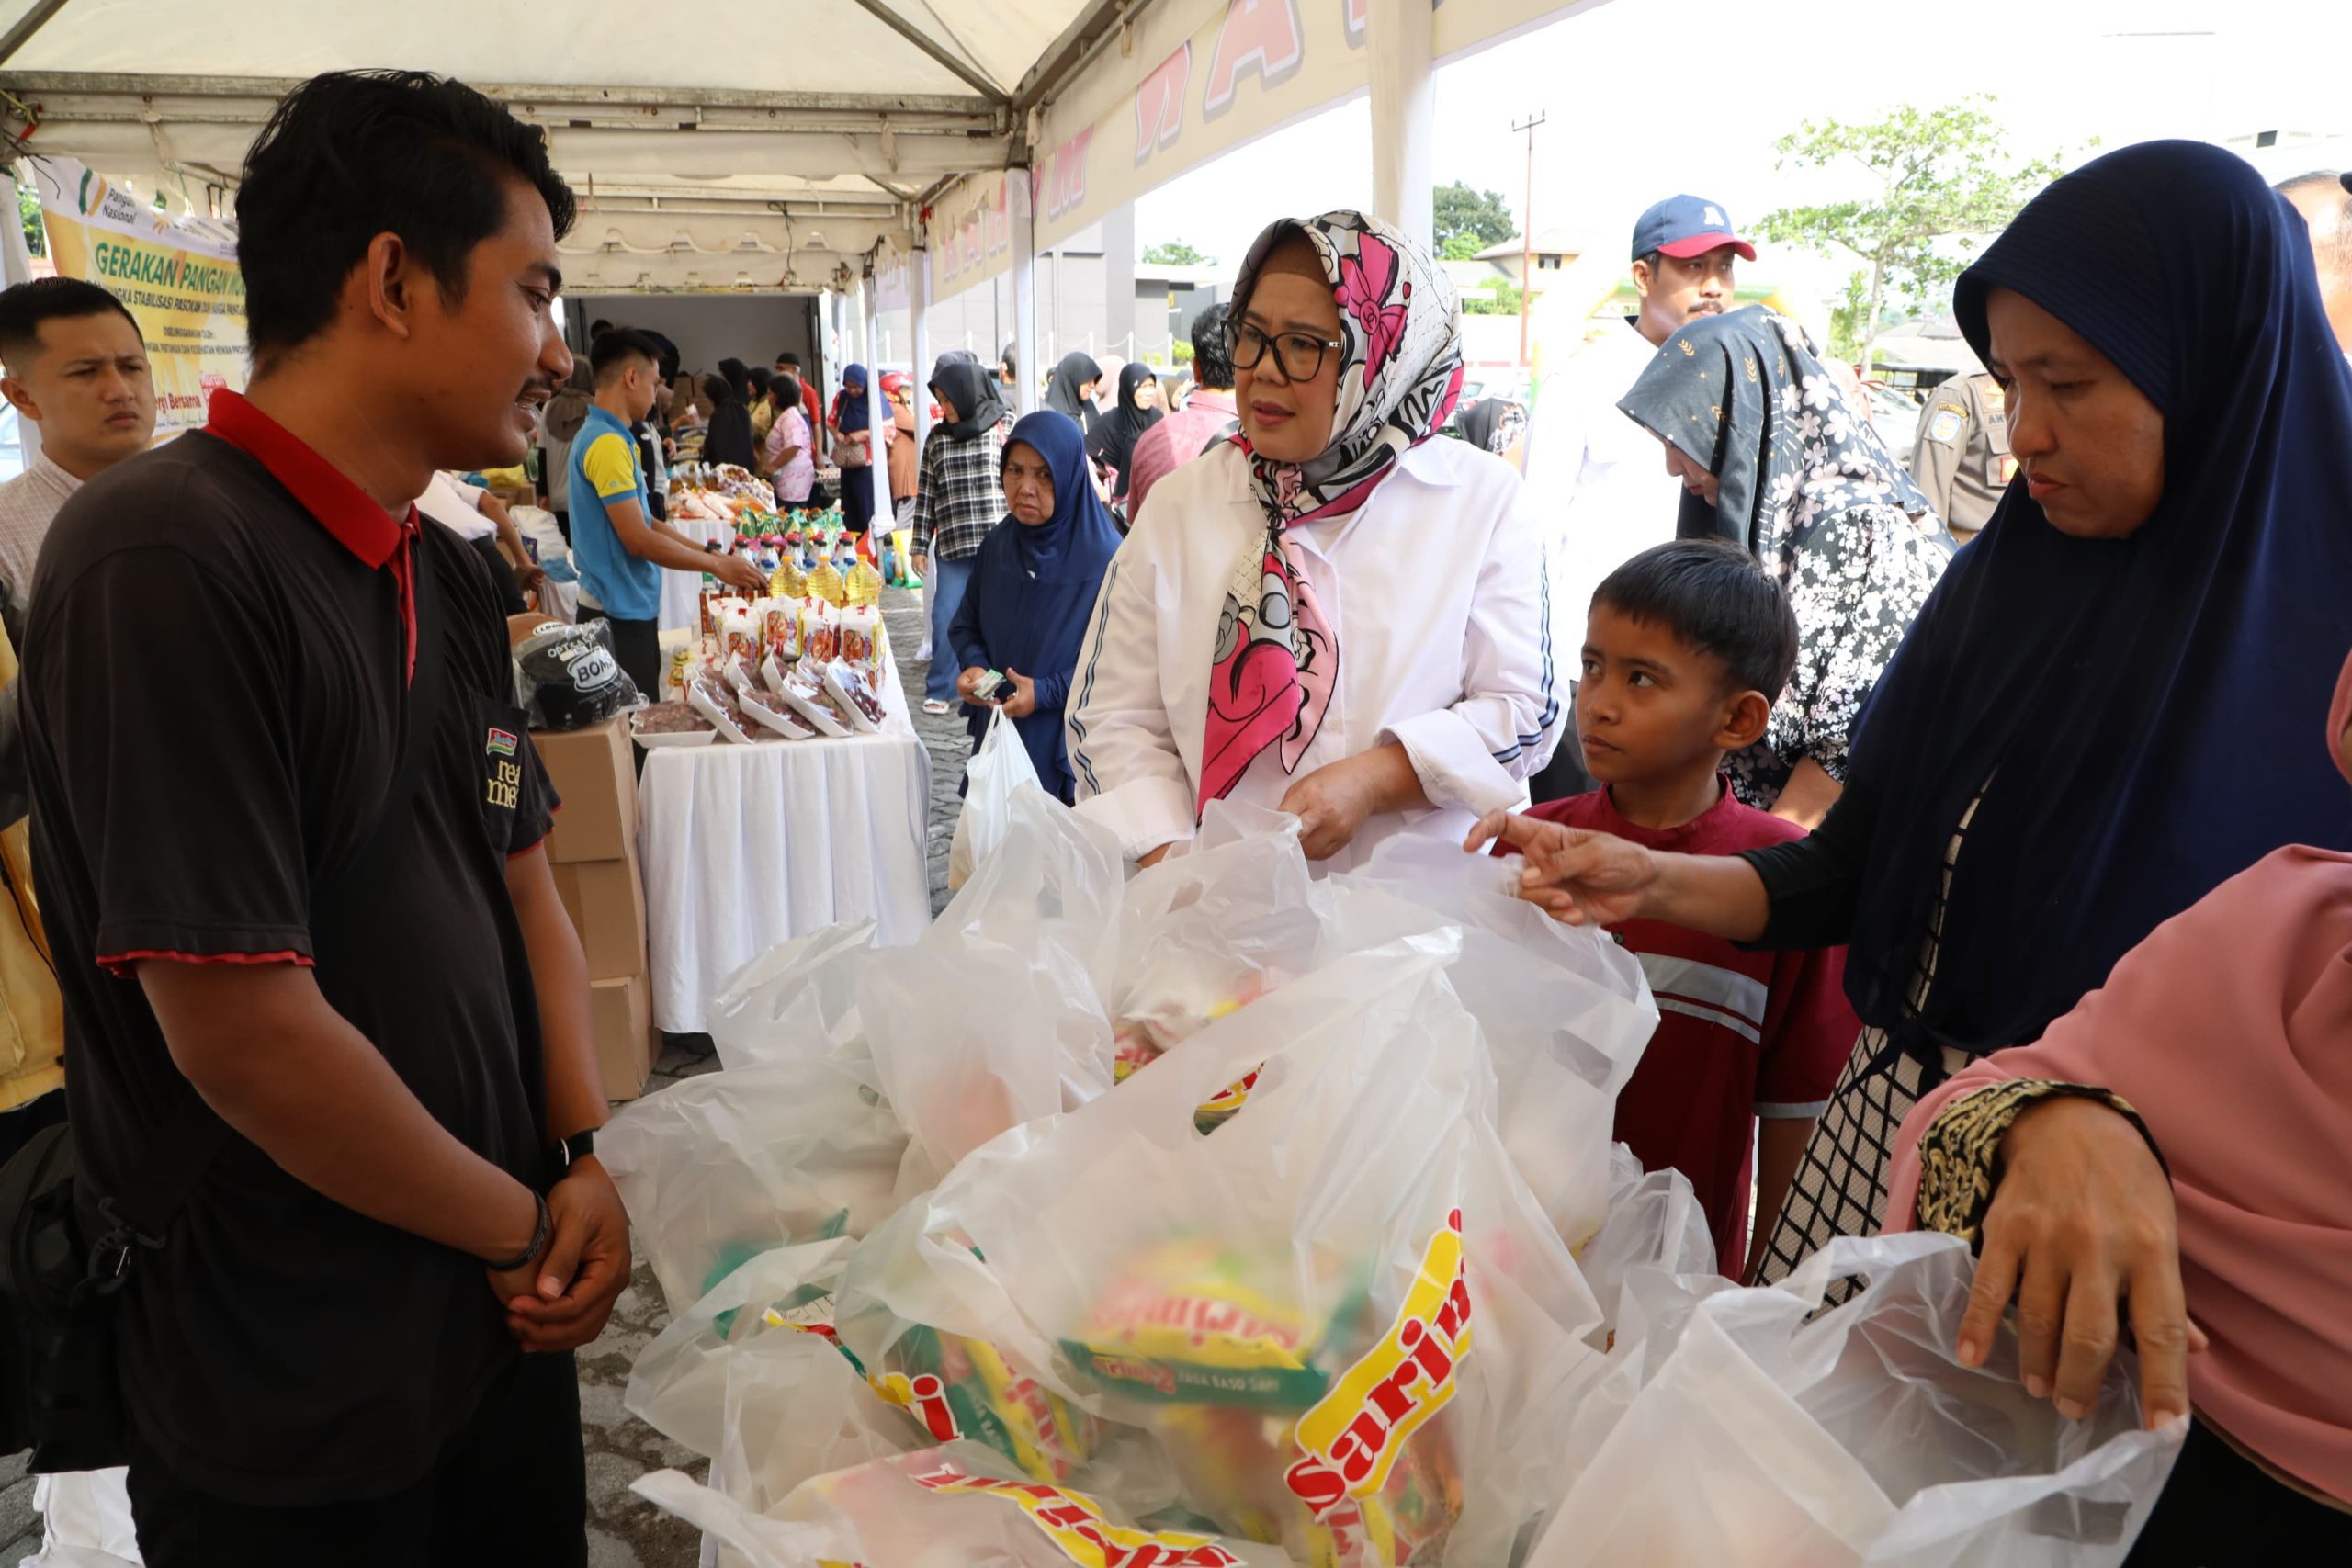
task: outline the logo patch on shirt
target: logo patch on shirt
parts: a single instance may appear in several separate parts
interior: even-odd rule
[[[519,739],[512,732],[493,728],[488,731],[486,751],[491,754],[511,757],[515,754]]]
[[[1963,412],[1946,405],[1939,407],[1928,429],[1928,439],[1938,443],[1950,443],[1960,432],[1964,416]]]

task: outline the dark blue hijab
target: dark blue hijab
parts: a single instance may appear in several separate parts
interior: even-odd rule
[[[1037,682],[1037,710],[1016,724],[1046,789],[1067,801],[1073,789],[1064,742],[1064,708],[1080,647],[1105,572],[1122,540],[1094,489],[1079,423],[1057,411],[1042,410],[1020,419],[1005,442],[1005,454],[1024,444],[1044,457],[1053,476],[1056,509],[1050,520],[1032,528],[1007,515],[989,535],[977,556],[973,576],[949,635],[962,666],[1015,670]],[[985,731],[987,714],[973,713],[968,726],[976,738]]]
[[[1879,800],[1847,974],[1859,1011],[1916,1054],[1938,1043],[1980,1054],[2037,1038],[2158,925],[2275,849],[2291,842],[2352,850],[2352,795],[2310,733],[2325,714],[2352,636],[2352,376],[2324,315],[2304,222],[2241,158],[2207,144],[2163,141],[2106,155],[2045,189],[1958,283],[1954,309],[1970,344],[1989,359],[1985,301],[1994,288],[2012,288],[2082,334],[2163,412],[2165,490],[2147,523],[2124,540],[2075,539],[2054,529],[2018,477],[1978,540],[1957,558],[1876,690],[1852,751],[1852,784]],[[1983,787],[1952,877],[1928,1007],[1916,1022],[1902,1018],[1951,833]]]

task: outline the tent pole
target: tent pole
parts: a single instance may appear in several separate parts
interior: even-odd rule
[[[931,304],[931,284],[927,247],[915,249],[910,261],[910,307],[911,314],[913,396],[918,455],[929,435],[931,400],[927,393],[932,360],[930,319]]]
[[[866,275],[859,280],[867,376],[866,394],[871,459],[866,468],[874,502],[873,525],[887,534],[893,515],[888,482],[888,445],[884,425],[893,417],[881,390],[880,333],[878,297],[868,259]]]
[[[1038,339],[1035,271],[1034,198],[1029,169],[1008,170],[1005,184],[1013,249],[1013,302],[1016,353],[1017,412],[1023,416],[1036,411],[1043,367],[1037,359]]]
[[[1368,32],[1375,213],[1428,250],[1433,250],[1432,178],[1434,109],[1433,81],[1433,7],[1424,0],[1369,0]]]

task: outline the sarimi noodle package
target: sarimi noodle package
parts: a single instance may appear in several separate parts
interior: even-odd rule
[[[1570,1416],[1556,1393],[1598,1356],[1584,1341],[1600,1314],[1497,1133],[1496,1081],[1475,1025],[1443,979],[1451,932],[1340,958],[1207,1025],[1106,1096],[982,1145],[881,1232],[920,1226],[919,1266],[853,1263],[840,1327],[854,1348],[871,1326],[946,1313],[1117,1431],[1146,1431],[1177,1474],[1180,1506],[1209,1530],[1277,1547],[1314,1568],[1506,1564],[1557,1493],[1556,1454]],[[1255,1072],[1255,1081],[1212,1138],[1195,1126],[1202,1104]],[[1132,1467],[1102,1467],[1088,1479],[1109,1499],[1143,1514],[1162,1505],[1122,1489]]]

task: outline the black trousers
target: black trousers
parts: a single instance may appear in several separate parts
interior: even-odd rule
[[[390,1498],[288,1507],[257,1507],[214,1497],[179,1481],[135,1443],[129,1472],[129,1486],[142,1558],[153,1568],[583,1568],[586,1561],[584,1464],[574,1357],[568,1354],[521,1356],[505,1383],[493,1389],[470,1424],[446,1447],[427,1478]]]
[[[650,702],[659,702],[662,695],[662,660],[656,619],[634,621],[606,616],[613,637],[616,660]]]
[[[2199,1420],[2124,1568],[2267,1568],[2270,1565],[2352,1562],[2352,1514],[2331,1508],[2277,1482]]]

